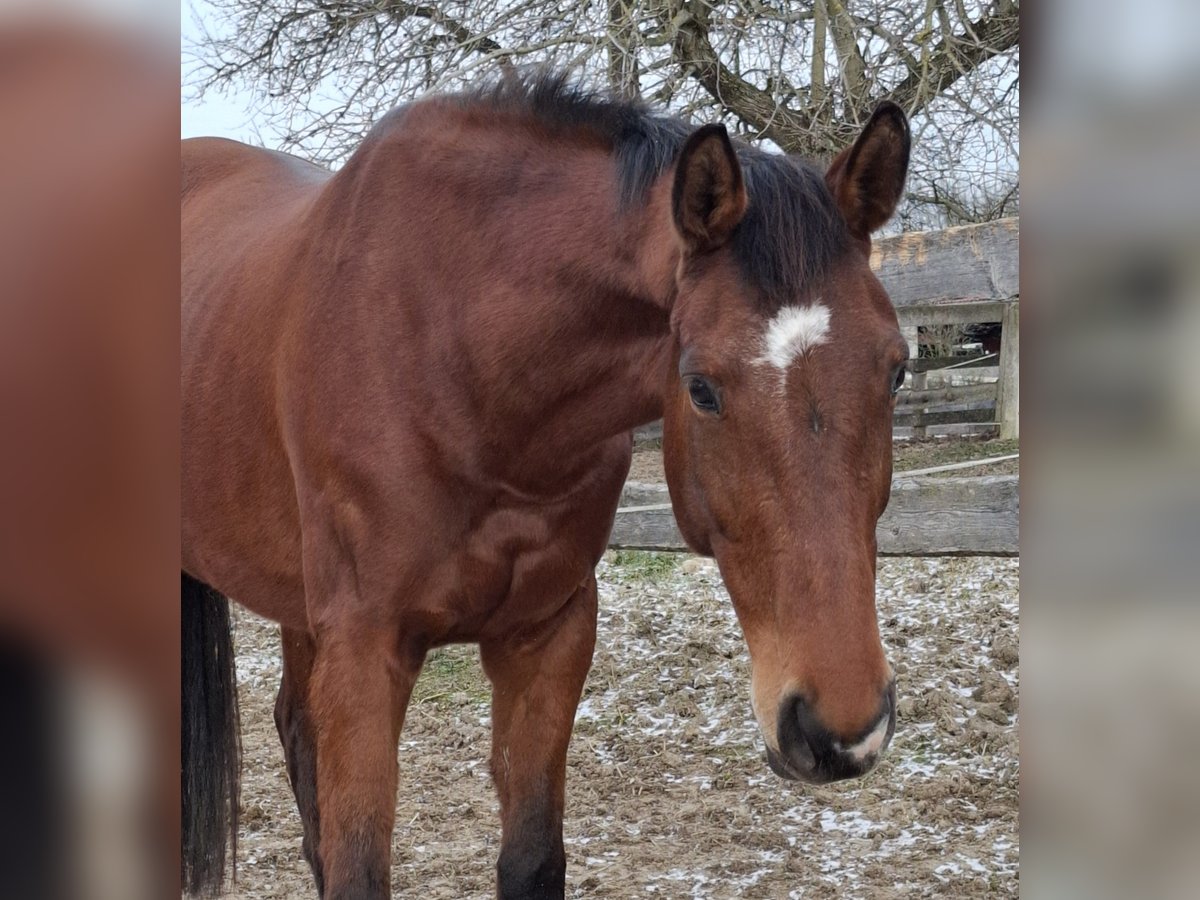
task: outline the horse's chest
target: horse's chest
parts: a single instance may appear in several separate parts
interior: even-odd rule
[[[586,579],[604,551],[628,465],[628,452],[609,455],[589,473],[581,488],[562,499],[546,504],[523,502],[499,503],[482,516],[452,565],[455,575],[451,602],[460,612],[452,640],[473,640],[543,621],[554,615]]]

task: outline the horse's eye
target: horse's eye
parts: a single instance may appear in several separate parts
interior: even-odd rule
[[[691,401],[698,410],[709,413],[719,413],[720,405],[716,390],[705,378],[694,376],[688,379],[688,389]]]
[[[895,396],[903,387],[905,382],[907,370],[907,365],[902,363],[895,371],[893,375],[890,390],[891,395]]]

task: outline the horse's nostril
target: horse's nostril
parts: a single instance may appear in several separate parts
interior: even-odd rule
[[[832,738],[816,718],[805,699],[797,695],[783,702],[779,717],[778,736],[781,752],[788,762],[795,768],[803,772],[813,772],[822,767],[832,751]]]
[[[793,765],[805,770],[815,768],[821,756],[819,746],[815,746],[811,743],[810,734],[811,723],[807,711],[807,705],[802,698],[797,697],[789,704],[785,702],[784,713],[780,718],[780,732],[779,736],[781,749],[787,758]]]
[[[895,728],[895,688],[890,687],[881,699],[879,716],[873,724],[850,740],[840,740],[823,725],[803,696],[796,695],[785,699],[781,705],[778,724],[779,757],[794,776],[806,780],[822,782],[858,776],[869,770],[888,743]]]

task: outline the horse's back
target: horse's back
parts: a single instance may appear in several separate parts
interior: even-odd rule
[[[253,148],[235,141],[222,138],[201,137],[181,140],[181,196],[185,202],[204,187],[234,173],[255,158]]]
[[[330,176],[330,172],[292,155],[264,148],[255,147],[233,140],[215,137],[185,138],[181,143],[181,193],[185,204],[192,197],[206,188],[214,187],[229,179],[237,180],[240,184],[259,183],[266,189],[272,186],[285,187],[290,183],[298,187],[320,184]]]
[[[200,138],[181,142],[181,393],[184,450],[181,475],[182,549],[186,571],[272,618],[303,623],[298,517],[288,463],[279,432],[272,374],[277,366],[294,287],[290,274],[305,235],[305,214],[330,173],[290,156],[222,139]]]

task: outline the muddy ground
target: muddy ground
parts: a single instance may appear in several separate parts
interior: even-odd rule
[[[767,770],[748,700],[748,657],[726,593],[713,563],[682,555],[611,552],[600,566],[601,602],[598,645],[570,750],[565,828],[569,897],[858,898],[1012,896],[1018,895],[1018,561],[998,559],[887,559],[879,565],[878,604],[882,633],[898,678],[898,729],[890,753],[863,781],[816,788],[782,782]],[[497,807],[487,776],[489,697],[474,648],[455,647],[432,655],[416,690],[402,739],[393,870],[394,895],[426,899],[492,897],[498,833]],[[238,898],[290,898],[316,895],[300,851],[300,828],[270,714],[280,672],[274,627],[242,612],[236,630],[245,755]]]

